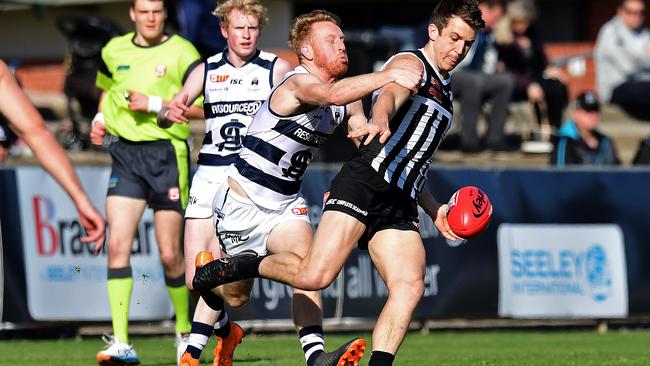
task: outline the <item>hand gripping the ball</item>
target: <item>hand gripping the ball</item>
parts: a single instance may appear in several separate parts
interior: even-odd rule
[[[493,212],[493,208],[487,195],[481,190],[473,186],[466,186],[461,188],[453,194],[448,204],[447,218],[450,229],[458,236],[465,239],[470,239],[475,237],[482,233],[488,226]]]

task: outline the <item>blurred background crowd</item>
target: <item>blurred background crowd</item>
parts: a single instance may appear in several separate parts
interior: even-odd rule
[[[486,25],[463,64],[455,70],[452,85],[455,97],[455,122],[441,148],[438,160],[456,162],[496,161],[540,165],[594,164],[599,165],[627,165],[649,163],[644,159],[650,127],[650,105],[644,101],[650,84],[650,34],[646,28],[646,3],[640,0],[607,0],[596,2],[584,0],[482,0],[480,5]],[[84,156],[101,161],[102,152],[90,144],[88,138],[89,123],[96,112],[100,92],[95,85],[100,49],[110,38],[131,30],[126,18],[129,1],[68,0],[56,1],[13,0],[0,3],[1,34],[0,39],[0,56],[13,70],[17,79],[71,156]],[[327,9],[341,16],[351,65],[348,74],[365,73],[377,68],[391,55],[400,50],[420,47],[425,41],[427,19],[432,5],[427,1],[353,1],[270,0],[264,3],[270,8],[271,22],[260,42],[262,49],[271,49],[292,62],[297,62],[286,45],[288,26],[295,15],[317,8]],[[173,0],[168,2],[167,32],[180,34],[193,42],[204,58],[224,48],[217,18],[209,14],[215,4],[213,0]],[[0,120],[0,160],[11,163],[29,156],[29,150]],[[354,148],[340,132],[317,159],[327,162],[345,161]],[[196,125],[197,137],[203,127]]]

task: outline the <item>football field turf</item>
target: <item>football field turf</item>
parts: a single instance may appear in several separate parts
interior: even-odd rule
[[[650,330],[638,331],[613,331],[603,334],[586,331],[494,331],[434,332],[427,335],[410,333],[404,343],[394,365],[586,365],[650,365]],[[104,344],[97,338],[86,338],[82,340],[40,341],[22,340],[0,341],[0,365],[24,366],[39,365],[95,365],[95,354]],[[304,365],[304,359],[296,337],[285,335],[258,335],[246,337],[235,353],[234,365],[295,366]],[[131,341],[135,346],[143,365],[175,365],[175,353],[172,337],[134,337]],[[360,335],[368,340],[369,334],[349,335],[330,335],[326,337],[328,351],[351,338]],[[202,365],[211,365],[214,340],[210,341],[204,355]],[[369,354],[368,350],[360,365],[367,365]]]

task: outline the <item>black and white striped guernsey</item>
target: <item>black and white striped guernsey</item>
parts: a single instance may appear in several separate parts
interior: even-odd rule
[[[451,125],[453,110],[450,77],[443,79],[426,55],[423,50],[405,51],[418,57],[424,65],[425,71],[422,82],[416,94],[410,97],[399,109],[388,124],[392,134],[385,144],[380,144],[376,138],[367,146],[362,145],[353,158],[362,161],[367,164],[384,177],[385,181],[402,189],[413,198],[417,198],[425,182],[427,170],[436,150],[449,129]],[[378,90],[373,96],[373,100],[377,98]]]

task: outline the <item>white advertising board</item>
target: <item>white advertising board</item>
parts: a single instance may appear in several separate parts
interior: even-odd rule
[[[556,225],[502,224],[498,230],[499,282],[499,315],[505,317],[532,318],[557,317],[587,318],[608,318],[625,317],[628,313],[628,302],[626,265],[622,232],[619,226],[611,224],[593,225]]]
[[[99,321],[111,319],[106,282],[107,274],[107,256],[106,249],[98,256],[93,256],[91,246],[83,243],[78,239],[84,234],[76,209],[69,197],[53,178],[40,167],[17,167],[16,171],[21,220],[28,309],[33,319],[49,321],[77,320]],[[173,309],[166,289],[154,231],[152,210],[147,209],[140,223],[131,258],[131,264],[134,280],[129,315],[130,320],[159,320],[172,318]],[[76,170],[82,184],[92,202],[103,215],[105,198],[110,174],[109,167],[83,167]]]

